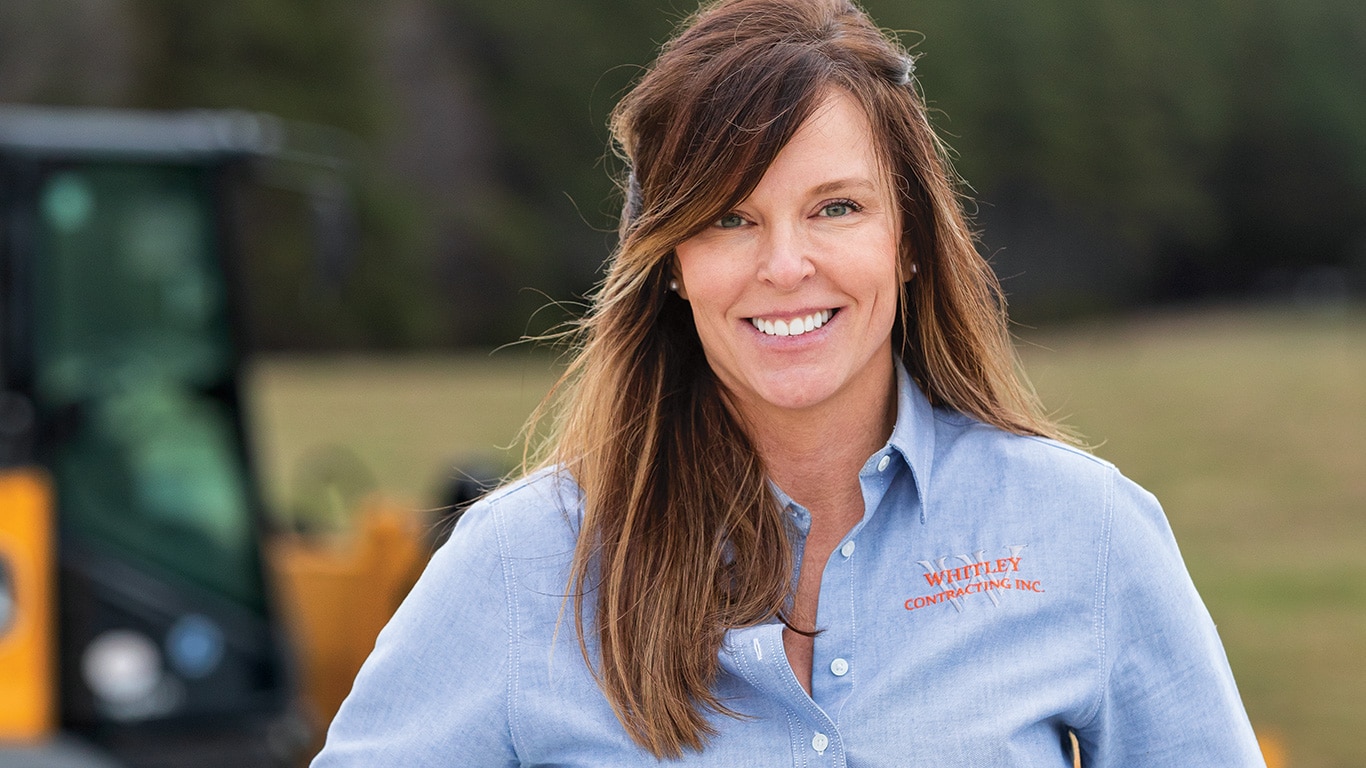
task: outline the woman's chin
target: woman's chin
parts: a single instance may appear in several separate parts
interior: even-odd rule
[[[796,412],[806,411],[815,408],[832,399],[836,393],[836,389],[831,386],[828,378],[819,376],[786,376],[779,379],[759,383],[741,398],[759,412],[787,411]]]

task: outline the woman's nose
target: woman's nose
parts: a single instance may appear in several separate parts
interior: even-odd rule
[[[799,232],[787,227],[776,227],[767,232],[762,241],[758,277],[763,281],[785,290],[795,288],[805,279],[815,273],[815,267],[809,252],[809,244]]]

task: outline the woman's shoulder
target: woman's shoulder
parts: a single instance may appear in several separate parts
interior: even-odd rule
[[[1082,519],[1106,525],[1134,526],[1162,530],[1168,527],[1158,499],[1109,461],[1079,447],[1052,438],[1012,433],[953,411],[936,409],[934,474],[938,483],[952,477],[976,487],[985,483],[998,493],[1011,492],[1035,501],[1059,513],[1072,510]]]
[[[948,408],[936,408],[934,412],[936,464],[940,457],[970,459],[979,464],[996,465],[1014,472],[1039,473],[1049,476],[1065,476],[1088,482],[1109,482],[1119,472],[1112,463],[1082,448],[1048,437],[1013,433]]]
[[[532,471],[491,491],[474,504],[470,511],[481,506],[496,507],[520,517],[535,516],[542,514],[578,515],[581,505],[582,492],[568,470],[557,464]]]
[[[533,471],[490,492],[473,503],[460,517],[451,534],[449,544],[459,547],[472,545],[494,548],[504,555],[524,555],[550,551],[562,551],[567,547],[572,549],[582,515],[581,492],[568,471],[557,465]]]

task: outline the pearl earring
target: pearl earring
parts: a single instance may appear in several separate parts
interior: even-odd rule
[[[679,286],[678,281],[675,279],[671,279],[669,283],[669,290],[677,293]]]
[[[909,270],[912,275],[915,275],[918,271],[918,267],[916,263],[912,262]]]

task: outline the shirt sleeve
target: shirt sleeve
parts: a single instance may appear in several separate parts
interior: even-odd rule
[[[325,747],[312,763],[312,768],[373,768],[377,766],[518,766],[512,743],[508,715],[509,674],[512,645],[508,629],[511,606],[501,550],[502,531],[493,501],[476,504],[463,517],[383,631],[329,729]]]
[[[1077,732],[1085,767],[1138,768],[1165,766],[1265,766],[1238,693],[1217,631],[1189,576],[1165,517],[1155,497],[1114,471],[1109,494],[1108,531],[1101,558],[1097,624],[1102,664],[1099,698],[1091,717]]]

